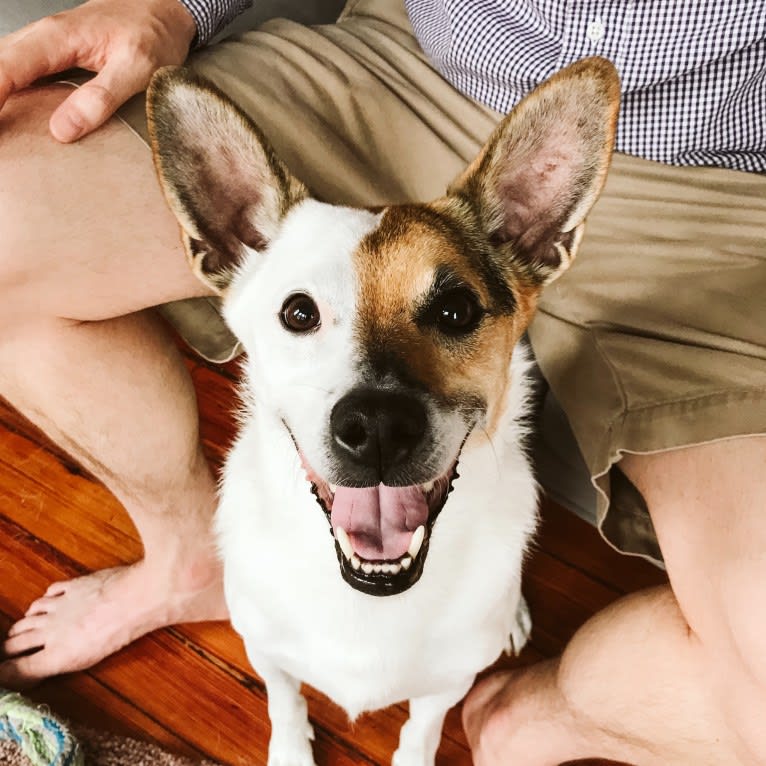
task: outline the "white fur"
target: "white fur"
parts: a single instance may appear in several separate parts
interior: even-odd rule
[[[357,382],[352,324],[358,298],[351,254],[361,238],[377,225],[378,215],[305,201],[289,214],[281,232],[266,254],[252,253],[232,284],[224,314],[248,352],[242,428],[226,464],[217,526],[225,573],[225,588],[233,625],[243,635],[253,667],[266,679],[273,729],[269,765],[311,765],[310,730],[297,681],[305,681],[331,697],[354,718],[364,711],[411,699],[411,718],[402,731],[396,766],[432,765],[445,712],[465,694],[475,675],[509,647],[511,634],[517,652],[530,632],[520,592],[521,561],[536,518],[536,489],[522,445],[523,427],[519,421],[528,406],[527,360],[523,349],[517,349],[511,363],[511,382],[502,420],[491,440],[477,428],[464,446],[453,491],[434,526],[423,576],[412,588],[396,596],[376,597],[361,593],[342,580],[328,523],[314,497],[283,419],[318,473],[323,471],[322,437],[332,405]],[[277,318],[285,296],[300,290],[313,295],[323,316],[319,332],[304,336],[290,335]]]

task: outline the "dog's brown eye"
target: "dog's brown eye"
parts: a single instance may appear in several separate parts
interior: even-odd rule
[[[435,319],[440,330],[448,334],[463,334],[471,331],[477,326],[483,311],[470,291],[460,289],[452,291],[442,296],[435,307]]]
[[[307,294],[300,293],[289,296],[285,301],[280,312],[281,322],[285,328],[294,333],[306,333],[316,328],[320,322],[320,313],[314,301]]]

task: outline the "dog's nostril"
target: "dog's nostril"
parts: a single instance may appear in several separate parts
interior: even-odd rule
[[[368,438],[368,432],[361,422],[355,420],[345,424],[343,429],[338,432],[338,436],[348,447],[357,448],[363,446]]]

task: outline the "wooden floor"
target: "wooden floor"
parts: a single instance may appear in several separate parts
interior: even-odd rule
[[[33,695],[68,717],[84,723],[154,741],[171,750],[196,758],[206,757],[227,764],[265,764],[269,729],[263,685],[248,667],[239,639],[226,624],[183,625],[151,634],[87,672],[48,681]],[[0,400],[0,631],[4,631],[52,581],[135,560],[142,550],[129,520],[104,488]],[[517,663],[527,663],[558,653],[573,633],[587,618],[626,592],[665,581],[663,575],[648,564],[614,555],[587,524],[552,504],[544,503],[542,527],[525,573],[524,587],[535,625],[531,644]],[[350,726],[341,711],[316,692],[307,689],[311,717],[315,727],[318,764],[389,764],[406,711],[400,706],[367,716]],[[199,391],[203,439],[210,458],[217,466],[234,430],[230,411],[236,366],[218,368],[188,357],[187,362]],[[449,714],[437,763],[445,766],[471,763],[460,722],[459,709]]]

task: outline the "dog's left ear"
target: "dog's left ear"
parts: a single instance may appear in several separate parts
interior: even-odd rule
[[[186,68],[166,67],[155,74],[147,93],[147,108],[150,136],[156,169],[167,201],[180,223],[188,256],[197,275],[219,293],[224,292],[246,251],[244,245],[260,252],[272,240],[284,216],[291,206],[308,196],[306,188],[293,177],[273,152],[264,136],[246,114],[213,85]]]
[[[477,158],[449,189],[448,193],[468,198],[480,217],[482,225],[492,242],[525,271],[534,285],[542,285],[553,280],[571,264],[582,236],[584,221],[603,186],[612,154],[620,95],[619,80],[614,66],[604,58],[583,59],[561,71],[522,100],[499,125]]]

